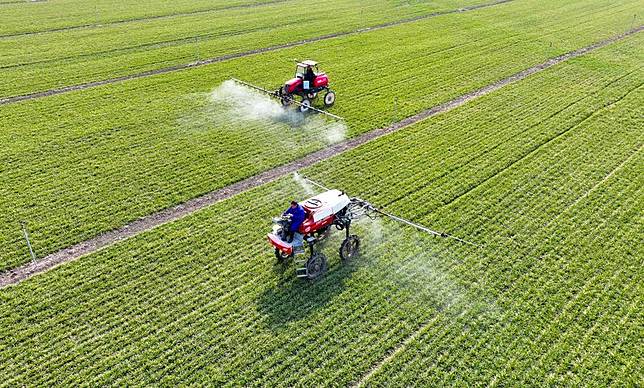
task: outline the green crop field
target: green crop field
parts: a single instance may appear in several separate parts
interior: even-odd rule
[[[643,385],[644,304],[642,235],[644,220],[644,120],[644,37],[640,31],[642,0],[385,1],[329,0],[313,4],[300,1],[102,1],[51,0],[39,2],[0,2],[1,99],[70,86],[73,90],[0,103],[0,373],[0,386],[143,385],[310,386]],[[399,216],[465,240],[435,237],[386,218],[360,219],[351,227],[362,239],[361,256],[343,263],[337,255],[343,232],[335,233],[321,248],[330,261],[327,272],[315,282],[296,278],[294,262],[278,263],[266,238],[272,216],[280,214],[291,200],[321,192],[288,173],[161,225],[151,223],[137,234],[54,267],[39,264],[58,252],[175,206],[344,142],[348,144],[394,123],[401,129],[305,165],[299,172],[328,187],[345,190]],[[232,76],[272,90],[293,74],[293,58],[319,60],[339,98],[329,111],[345,120],[284,110],[278,103],[229,81]],[[165,68],[242,52],[238,57],[167,72]],[[162,72],[88,87],[76,85],[158,70]],[[445,111],[422,120],[404,120],[443,104]],[[2,276],[23,267],[28,274],[11,285]],[[35,259],[31,259],[21,223],[27,228]],[[572,57],[548,61],[579,49]]]
[[[220,105],[212,102],[212,94],[228,77],[235,76],[270,88],[292,71],[288,58],[301,57],[311,50],[315,56],[327,58],[334,66],[328,71],[343,102],[331,109],[348,120],[338,136],[355,136],[441,103],[563,53],[619,33],[617,20],[629,17],[638,4],[607,7],[605,0],[562,5],[557,18],[551,18],[553,3],[510,3],[469,14],[450,15],[382,30],[189,70],[31,101],[1,106],[0,140],[5,146],[0,165],[13,167],[0,171],[4,183],[0,193],[6,199],[0,206],[0,269],[7,269],[30,259],[19,224],[22,220],[28,224],[37,258],[161,209],[224,186],[327,145],[337,137],[333,123],[322,124],[322,130],[296,130],[269,117],[239,123],[239,117],[219,119],[214,113]],[[289,146],[284,146],[284,131],[289,134]],[[349,59],[343,53],[349,49],[355,54]],[[485,55],[484,63],[474,59]],[[462,32],[467,23],[470,31]],[[607,15],[597,19],[596,13]]]
[[[316,8],[307,6],[307,2],[292,0],[266,1],[262,7],[213,6],[215,11],[183,14],[172,18],[158,18],[138,19],[127,22],[100,24],[70,30],[54,31],[42,34],[24,34],[0,39],[0,50],[6,54],[0,61],[5,80],[0,91],[1,97],[40,91],[71,84],[127,75],[200,60],[341,32],[345,32],[477,4],[486,4],[484,0],[434,1],[428,4],[423,2],[404,5],[380,1],[367,3],[359,0],[325,0],[317,6],[332,8],[338,13],[332,24]],[[294,9],[301,9],[297,17],[285,23],[284,16]],[[262,4],[255,1],[248,4]]]

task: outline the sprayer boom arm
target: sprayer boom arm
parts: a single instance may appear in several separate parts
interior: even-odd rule
[[[261,87],[251,84],[241,80],[235,78],[231,78],[233,81],[240,84],[259,91],[272,96],[277,97],[277,93],[274,91],[270,91]]]
[[[277,91],[271,91],[255,85],[249,83],[235,78],[230,78],[235,82],[248,87],[264,93],[272,97],[277,98],[281,98]],[[316,108],[308,105],[308,109],[309,109],[318,113],[324,114],[337,120],[345,121],[342,117],[333,114]],[[304,105],[302,103],[294,99],[290,99],[290,102],[300,106]]]
[[[446,233],[432,230],[424,226],[414,223],[410,221],[388,213],[384,212],[380,210],[376,210],[378,213],[391,219],[413,227],[417,229],[436,236],[443,237],[449,237]]]
[[[357,197],[352,197],[350,204],[350,212],[353,216],[353,218],[359,218],[365,215],[371,218],[374,218],[373,214],[375,214],[389,218],[397,222],[399,222],[415,228],[423,232],[442,238],[450,238],[465,244],[476,246],[478,245],[447,233],[434,230],[427,227],[389,213],[382,211],[369,202]],[[304,176],[303,179],[316,186],[326,191],[331,190],[326,187]],[[351,206],[355,209],[351,212]],[[357,212],[356,209],[360,209]]]

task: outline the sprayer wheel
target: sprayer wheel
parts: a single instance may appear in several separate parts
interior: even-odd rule
[[[304,113],[308,111],[311,106],[311,102],[309,99],[305,98],[301,101],[301,104],[299,108],[300,112]]]
[[[355,235],[351,235],[343,241],[340,247],[339,252],[340,256],[342,260],[347,261],[356,257],[359,255],[360,241],[359,237]]]
[[[313,280],[319,277],[326,271],[327,267],[327,261],[325,255],[319,252],[312,255],[309,259],[306,264],[307,275],[307,279]]]
[[[332,91],[330,91],[326,93],[324,97],[324,102],[325,106],[329,107],[333,105],[335,101],[335,93]]]

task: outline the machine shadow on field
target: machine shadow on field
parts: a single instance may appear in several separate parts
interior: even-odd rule
[[[266,289],[260,296],[257,303],[259,312],[267,317],[267,321],[271,328],[278,329],[292,322],[305,319],[320,309],[325,308],[335,298],[346,290],[353,276],[358,270],[368,268],[371,274],[374,271],[386,278],[389,267],[386,263],[389,258],[395,257],[387,247],[392,246],[397,247],[401,241],[401,236],[397,227],[383,224],[380,220],[360,219],[352,224],[353,232],[361,238],[360,255],[347,262],[342,261],[339,257],[337,250],[344,237],[342,232],[332,235],[329,240],[324,243],[323,251],[329,261],[327,272],[320,278],[314,281],[309,281],[295,277],[295,264],[292,260],[282,263],[275,261],[273,268],[275,276],[279,279],[276,286]],[[296,174],[294,178],[302,187],[307,194],[313,194],[314,188],[310,186]]]
[[[260,296],[258,302],[258,311],[267,317],[267,322],[272,329],[279,329],[290,322],[302,320],[326,305],[346,288],[346,283],[357,269],[361,267],[360,258],[352,262],[343,262],[338,258],[333,258],[328,251],[329,265],[328,271],[321,278],[314,280],[306,280],[295,277],[295,265],[292,260],[285,263],[275,263],[273,269],[281,280],[275,287],[266,289]]]
[[[280,328],[291,322],[305,319],[320,309],[325,307],[346,289],[355,272],[362,268],[378,266],[379,259],[384,241],[396,242],[397,238],[390,238],[397,232],[383,225],[379,220],[360,219],[352,224],[353,232],[361,238],[360,255],[347,262],[342,261],[338,254],[338,249],[344,237],[342,232],[334,234],[324,244],[322,249],[328,260],[328,271],[320,278],[313,281],[306,280],[295,277],[295,263],[291,260],[284,263],[275,262],[273,269],[279,280],[277,286],[265,290],[258,299],[258,311],[267,316],[267,321],[271,328],[276,329]],[[293,178],[309,196],[316,190],[295,174]]]

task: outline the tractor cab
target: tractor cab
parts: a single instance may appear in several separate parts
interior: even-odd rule
[[[295,77],[291,82],[300,86],[304,91],[311,90],[315,92],[320,88],[324,88],[328,86],[328,78],[324,72],[320,72],[317,62],[310,60],[305,60],[297,63],[296,68]]]
[[[319,71],[318,63],[311,60],[307,60],[302,62],[298,62],[296,66],[296,70],[295,77],[304,80],[308,80],[313,81],[320,72]]]

